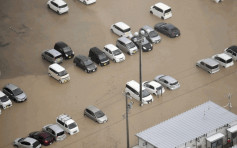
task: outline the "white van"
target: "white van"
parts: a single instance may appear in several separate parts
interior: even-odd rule
[[[214,2],[219,3],[225,0],[213,0]]]
[[[65,69],[66,68],[64,68],[58,64],[56,63],[52,64],[51,64],[48,69],[48,75],[54,78],[60,82],[61,83],[65,83],[70,80],[70,76],[69,75]]]
[[[111,26],[111,31],[121,37],[122,36],[129,37],[130,38],[134,35],[132,35],[130,26],[129,26],[123,22],[118,22],[112,25]]]
[[[139,101],[140,101],[140,87],[139,83],[138,83],[134,80],[132,80],[128,82],[127,81],[125,89],[125,93],[129,95],[133,98]],[[143,87],[142,88],[142,102],[141,102],[142,104],[141,105],[145,104],[149,104],[149,103],[153,102],[153,98],[151,94]]]
[[[65,114],[63,114],[59,115],[56,119],[56,123],[63,129],[64,129],[64,132],[65,130],[68,134],[73,135],[79,132],[79,129],[77,124],[69,115]]]
[[[167,5],[160,2],[154,5],[150,8],[150,13],[155,15],[156,16],[160,17],[162,19],[167,19],[171,17],[172,17],[171,7],[167,6]]]

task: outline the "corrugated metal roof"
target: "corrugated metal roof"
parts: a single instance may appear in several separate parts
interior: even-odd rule
[[[234,121],[237,121],[237,115],[236,115],[222,107],[210,101],[207,102],[192,109],[174,117],[165,121],[146,130],[135,135],[138,137],[159,148],[174,148],[189,141],[208,133],[216,129]]]

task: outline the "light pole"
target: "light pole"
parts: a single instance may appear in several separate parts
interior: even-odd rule
[[[142,99],[142,42],[144,41],[145,33],[142,29],[139,33],[137,32],[134,33],[134,35],[136,38],[135,37],[135,42],[138,44],[139,48],[139,73],[140,89],[140,106],[143,106]]]
[[[128,117],[128,113],[129,109],[133,108],[132,107],[133,102],[132,101],[129,103],[128,104],[128,99],[132,99],[131,98],[128,93],[124,94],[126,95],[126,125],[127,139],[127,148],[129,148],[129,144],[130,146],[129,141],[129,128]]]

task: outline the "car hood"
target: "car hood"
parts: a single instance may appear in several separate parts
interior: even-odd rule
[[[12,104],[12,103],[10,99],[8,101],[4,102],[1,103],[4,105]]]
[[[97,68],[95,64],[90,64],[92,65],[88,65],[87,68],[88,70],[92,70]]]
[[[15,97],[19,100],[25,100],[27,97],[25,93],[23,93],[18,95]]]
[[[116,56],[113,56],[117,59],[124,58],[125,57],[123,53],[120,54]]]
[[[150,39],[154,42],[158,40],[161,40],[161,37],[159,35],[155,37],[150,37]]]
[[[106,122],[108,120],[106,115],[102,116],[104,117],[97,118],[100,123]]]

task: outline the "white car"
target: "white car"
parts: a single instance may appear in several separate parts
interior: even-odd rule
[[[117,63],[117,62],[121,62],[125,60],[125,56],[122,52],[122,51],[112,44],[108,44],[104,46],[103,52],[112,60]]]
[[[79,132],[79,129],[77,124],[70,116],[65,114],[62,114],[58,116],[56,120],[56,123],[66,132],[71,135],[73,135]]]
[[[167,19],[171,17],[172,17],[171,7],[167,6],[167,5],[160,2],[156,4],[152,6],[151,5],[150,12],[150,13],[155,15],[156,16],[157,16],[162,19]]]
[[[232,57],[224,53],[220,53],[222,54],[217,54],[211,57],[216,61],[222,66],[226,68],[227,68],[234,65],[234,63]]]
[[[96,3],[96,0],[81,0],[79,1],[87,5],[91,4]]]
[[[10,99],[1,91],[0,92],[0,107],[1,105],[3,109],[4,109],[8,108],[12,106],[12,103]]]
[[[61,83],[65,83],[69,81],[70,81],[70,77],[66,70],[63,67],[56,63],[52,64],[48,67],[48,75],[54,78],[60,82]]]
[[[128,25],[123,22],[118,22],[112,25],[111,26],[111,31],[121,37],[122,37],[122,36],[131,38],[133,36],[131,32],[131,29]]]
[[[157,96],[163,94],[165,91],[164,87],[162,85],[155,81],[146,81],[142,83],[143,87],[145,87],[146,90],[151,94],[153,94]]]
[[[59,14],[61,14],[65,13],[69,11],[69,8],[67,4],[62,0],[49,0],[47,3],[48,8],[52,9],[53,10]]]

